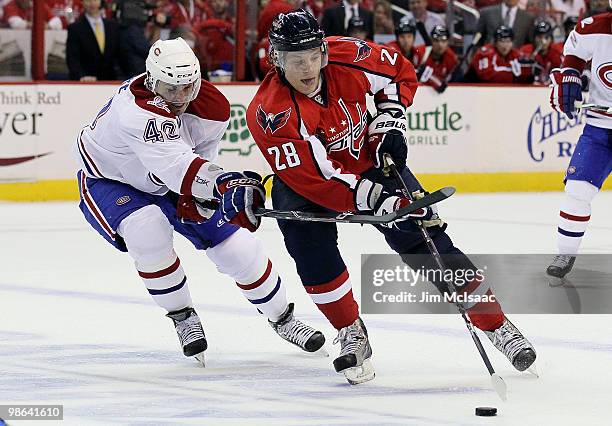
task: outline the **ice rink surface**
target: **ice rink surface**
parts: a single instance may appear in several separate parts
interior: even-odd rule
[[[274,221],[266,220],[258,233],[287,286],[289,298],[296,303],[296,314],[325,332],[330,358],[307,356],[275,335],[266,321],[242,296],[230,278],[220,275],[203,252],[197,252],[178,234],[176,248],[187,273],[191,293],[208,337],[207,368],[201,368],[181,354],[172,323],[149,297],[128,256],[113,249],[85,223],[75,203],[16,204],[0,202],[0,404],[64,404],[64,421],[57,424],[204,425],[248,424],[271,425],[610,425],[612,369],[611,315],[515,315],[510,317],[536,346],[540,379],[517,371],[481,336],[495,366],[508,385],[509,401],[502,403],[492,389],[485,369],[459,315],[365,315],[374,353],[372,360],[377,372],[376,380],[352,387],[330,365],[339,348],[330,344],[336,334],[303,291]],[[561,193],[529,194],[455,195],[439,207],[457,246],[469,253],[553,253]],[[340,227],[340,243],[358,297],[360,253],[391,253],[381,236],[373,229],[348,224]],[[594,200],[592,219],[582,247],[583,252],[612,254],[612,193],[602,193]],[[476,406],[495,406],[499,409],[497,418],[474,417]],[[9,422],[9,424],[51,425],[52,422]]]

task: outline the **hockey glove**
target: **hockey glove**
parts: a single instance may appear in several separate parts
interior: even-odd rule
[[[576,110],[575,101],[582,101],[582,82],[580,77],[580,73],[576,70],[571,68],[559,69],[561,68],[554,68],[550,75],[552,91],[550,97],[550,103],[553,109],[558,112],[563,112],[569,119],[573,119]]]
[[[397,131],[392,130],[387,133],[370,135],[368,142],[370,148],[373,153],[374,166],[379,169],[385,167],[384,157],[385,153],[390,155],[400,171],[406,166],[408,150],[405,138]]]
[[[216,197],[220,199],[220,211],[225,221],[245,228],[253,232],[259,227],[261,219],[254,214],[254,210],[259,207],[263,207],[265,202],[265,190],[261,180],[261,176],[254,172],[248,171],[242,172],[227,172],[217,177],[214,192]]]
[[[215,210],[219,207],[219,203],[217,200],[200,200],[190,195],[180,195],[176,194],[178,198],[177,203],[176,215],[182,223],[191,224],[200,224],[208,220],[213,215]]]
[[[377,202],[373,213],[378,216],[394,212],[410,204],[410,200],[406,198],[393,195],[386,191],[383,191],[380,196]],[[414,225],[408,219],[423,221],[427,221],[432,219],[434,213],[430,207],[419,209],[389,224],[384,226],[397,229],[401,231],[412,231]]]
[[[380,110],[369,125],[368,128],[368,134],[371,135],[383,133],[387,133],[392,130],[399,132],[402,136],[406,137],[407,133],[407,119],[403,107],[397,104],[397,108],[388,108]]]

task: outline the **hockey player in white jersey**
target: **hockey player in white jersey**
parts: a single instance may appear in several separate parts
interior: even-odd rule
[[[284,339],[309,352],[317,351],[325,342],[324,335],[293,317],[293,304],[287,304],[284,284],[265,253],[261,242],[244,228],[253,232],[259,227],[259,220],[252,211],[264,203],[265,193],[259,177],[251,172],[227,172],[215,163],[219,143],[229,122],[229,102],[215,87],[201,78],[198,60],[184,40],[180,39],[155,42],[146,61],[146,73],[124,82],[110,100],[104,105],[91,124],[80,131],[74,150],[81,168],[77,173],[80,193],[80,207],[87,221],[112,245],[133,257],[137,271],[154,301],[168,312],[167,316],[173,320],[184,354],[202,361],[207,342],[201,323],[194,309],[181,263],[173,248],[173,231],[177,231],[191,241],[197,249],[204,250],[219,271],[232,277],[246,298],[267,317],[272,328]],[[205,202],[195,204],[194,197]]]
[[[586,124],[574,151],[565,175],[565,198],[561,206],[558,228],[558,254],[547,269],[547,273],[555,281],[564,277],[572,269],[581,240],[586,230],[591,213],[591,202],[612,170],[612,114],[599,110],[587,110],[586,115]],[[603,13],[585,19],[578,23],[564,44],[564,58],[561,68],[553,70],[551,77],[552,83],[551,104],[554,109],[565,114],[572,120],[576,111],[576,101],[582,101],[581,84],[581,74],[587,62],[591,60],[591,78],[589,86],[589,103],[612,107],[612,13]]]

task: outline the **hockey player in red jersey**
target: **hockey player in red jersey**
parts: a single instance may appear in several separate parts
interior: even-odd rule
[[[397,210],[411,202],[400,194],[397,181],[383,174],[385,153],[392,156],[410,190],[418,193],[424,191],[407,167],[406,110],[412,103],[417,87],[416,75],[412,64],[397,52],[386,47],[346,37],[324,37],[315,19],[304,10],[277,16],[269,34],[275,71],[267,75],[247,110],[248,126],[258,146],[275,173],[272,191],[273,206],[277,209],[310,211],[365,212],[378,215]],[[336,224],[278,220],[287,250],[294,260],[302,283],[316,305],[338,331],[336,342],[341,344],[340,354],[334,361],[334,368],[354,384],[373,379],[374,372],[370,359],[372,351],[366,330],[353,295],[349,273],[337,245]],[[504,353],[516,368],[522,371],[533,363],[536,355],[532,346],[504,315],[498,303],[489,301],[467,305],[467,311],[474,325],[484,331],[498,349]],[[410,218],[379,229],[392,249],[400,254],[429,254],[417,225]],[[451,241],[434,209],[428,208],[414,212],[412,216],[427,225],[440,253],[454,255],[456,260],[449,268],[476,270],[475,266]],[[463,294],[492,294],[487,280],[475,280],[459,288]],[[366,93],[374,95],[377,112],[372,121],[368,120]],[[407,257],[403,259],[414,269],[422,267],[436,269],[433,259],[426,265]],[[445,282],[433,282],[442,291],[447,291]]]
[[[487,83],[507,84],[520,83],[529,83],[533,81],[532,66],[528,64],[521,63],[521,54],[518,49],[514,48],[512,42],[514,35],[512,28],[501,26],[495,31],[494,44],[485,45],[477,51],[472,60],[470,67],[470,73],[475,73],[477,81]]]
[[[447,87],[447,81],[458,64],[458,60],[456,55],[448,45],[449,33],[445,27],[441,26],[435,26],[432,30],[431,34],[432,44],[431,53],[426,56],[426,46],[420,46],[416,49],[415,64],[419,81],[434,88],[439,93],[444,92]]]
[[[416,32],[416,27],[410,20],[400,20],[396,26],[395,29],[396,40],[388,43],[385,45],[396,50],[411,62],[414,64],[416,52],[416,48],[414,44]]]
[[[546,85],[550,84],[549,74],[553,68],[557,68],[561,65],[562,57],[562,47],[560,48],[555,44],[552,43],[553,39],[552,34],[553,28],[547,21],[543,21],[536,24],[534,31],[534,43],[525,45],[520,48],[520,51],[528,61],[534,61],[534,79],[537,84]]]

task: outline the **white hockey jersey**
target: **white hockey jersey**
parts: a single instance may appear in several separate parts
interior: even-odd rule
[[[564,46],[564,58],[563,66],[582,70],[586,62],[591,60],[591,76],[588,102],[606,106],[612,106],[612,13],[603,13],[585,19],[579,22],[568,38]],[[612,115],[602,112],[588,111],[586,122],[594,126],[612,129]]]
[[[80,130],[74,149],[79,164],[88,177],[112,179],[128,184],[144,192],[160,195],[165,194],[169,189],[177,193],[190,194],[207,199],[212,198],[213,183],[212,176],[219,173],[220,168],[212,163],[217,158],[219,142],[229,124],[230,106],[226,98],[210,83],[203,81],[197,98],[191,102],[186,111],[178,117],[171,112],[162,98],[149,91],[144,84],[144,74],[125,82],[118,88],[117,92],[101,109],[91,124]]]

